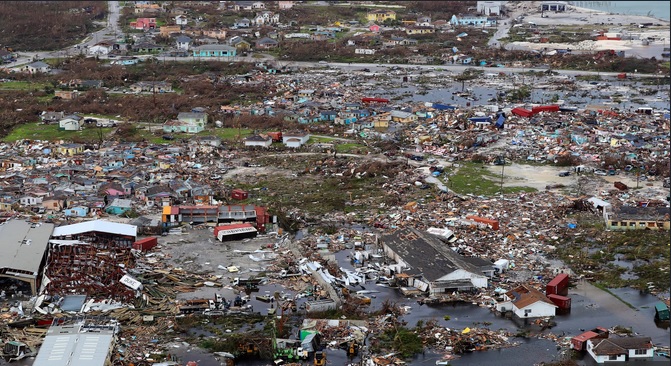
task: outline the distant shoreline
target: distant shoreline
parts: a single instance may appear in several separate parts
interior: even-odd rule
[[[629,14],[613,12],[582,7],[577,6],[569,3],[570,9],[580,13],[590,13],[606,15],[610,15],[626,17],[633,17],[646,18],[664,23],[667,26],[671,24],[671,21],[664,19],[655,17],[654,15],[649,15]]]

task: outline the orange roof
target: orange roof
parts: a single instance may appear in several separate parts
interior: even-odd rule
[[[505,294],[512,299],[512,303],[519,309],[521,309],[536,302],[541,301],[545,302],[551,305],[556,307],[557,306],[542,293],[534,288],[530,286],[525,285],[521,285]]]

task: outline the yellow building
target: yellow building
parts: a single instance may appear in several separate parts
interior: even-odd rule
[[[609,215],[607,222],[608,229],[613,230],[664,230],[668,231],[671,229],[670,220],[670,216],[671,210],[667,207],[642,207],[622,206],[617,213]]]
[[[388,19],[396,20],[396,14],[394,11],[388,10],[375,10],[367,13],[367,18],[369,21],[378,22],[383,22]]]
[[[70,156],[83,152],[84,148],[84,145],[80,144],[72,143],[66,143],[68,144],[63,144],[58,147],[57,149],[57,153]]]

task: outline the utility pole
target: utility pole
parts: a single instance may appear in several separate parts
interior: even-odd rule
[[[503,197],[503,182],[505,163],[505,158],[504,156],[500,156],[501,163],[502,169],[501,173],[500,186],[500,192]]]

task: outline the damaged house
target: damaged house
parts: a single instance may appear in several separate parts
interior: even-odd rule
[[[404,274],[407,279],[407,286],[414,287],[423,292],[427,292],[431,295],[437,295],[451,293],[455,291],[469,291],[478,288],[487,288],[488,278],[481,272],[479,268],[468,262],[460,255],[452,250],[437,237],[431,234],[422,232],[413,228],[406,228],[381,237],[379,241],[383,248],[385,255],[396,262],[394,269],[395,274]]]

